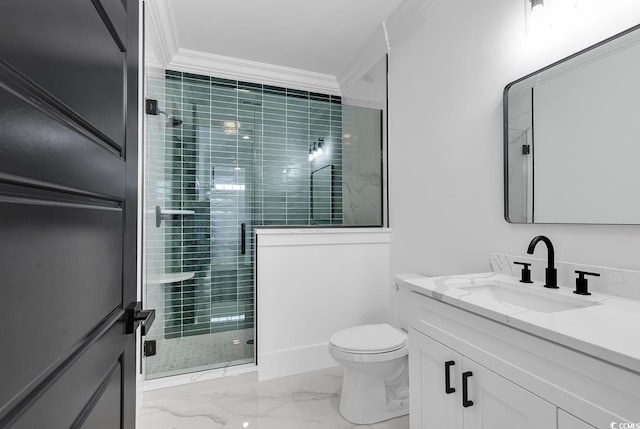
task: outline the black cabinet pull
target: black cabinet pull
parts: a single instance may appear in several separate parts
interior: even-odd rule
[[[450,367],[455,365],[454,361],[450,360],[445,362],[445,393],[448,394],[455,393],[456,389],[450,386]]]
[[[462,405],[466,408],[471,406],[475,403],[474,402],[470,400],[468,400],[468,378],[474,375],[471,371],[467,371],[462,374],[462,386],[463,390],[462,395]]]
[[[247,224],[243,223],[241,225],[241,254],[244,255],[245,255],[246,251],[246,225]]]

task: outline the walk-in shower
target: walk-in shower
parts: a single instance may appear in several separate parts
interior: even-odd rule
[[[254,227],[261,226],[343,225],[348,218],[352,224],[381,225],[381,152],[380,111],[342,106],[340,97],[166,70],[162,75],[147,77],[147,98],[157,101],[155,114],[147,115],[145,150],[145,224],[144,228],[145,308],[156,308],[156,322],[147,336],[146,379],[254,362],[255,297],[254,284]]]

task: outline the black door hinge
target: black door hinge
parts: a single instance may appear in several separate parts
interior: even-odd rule
[[[529,155],[530,153],[530,145],[526,144],[524,145],[522,145],[522,154],[525,155]]]
[[[154,115],[158,115],[159,113],[158,104],[158,100],[152,99],[146,99],[145,102],[145,110],[146,114]]]
[[[147,340],[149,341],[144,341],[144,356],[147,357],[156,355],[156,340]]]

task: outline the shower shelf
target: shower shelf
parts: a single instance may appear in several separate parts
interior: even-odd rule
[[[159,275],[151,275],[147,277],[147,284],[166,284],[179,282],[189,280],[195,276],[195,272],[180,272],[176,273],[166,273]]]
[[[163,210],[160,206],[156,206],[155,215],[156,213],[156,227],[160,227],[162,221],[177,219],[181,216],[190,215],[194,215],[196,211],[190,210]]]

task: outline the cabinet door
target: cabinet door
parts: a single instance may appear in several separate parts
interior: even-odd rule
[[[567,413],[563,410],[559,409],[558,412],[558,429],[597,429],[593,426],[588,424],[572,415]]]
[[[461,377],[462,356],[451,349],[411,328],[409,341],[411,349],[409,358],[410,380],[410,429],[462,429],[462,409],[460,399],[461,387],[460,383]],[[446,393],[446,370],[449,374],[450,393]],[[445,364],[452,361],[454,364]]]
[[[556,414],[556,407],[528,391],[469,359],[465,357],[463,361],[463,373],[472,373],[467,379],[468,400],[474,403],[463,409],[462,402],[458,405],[464,410],[464,429],[557,429]]]

